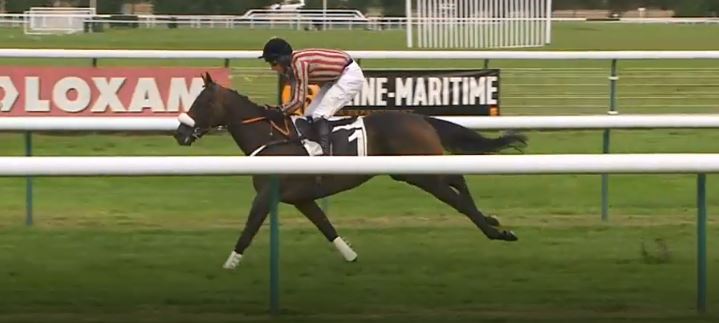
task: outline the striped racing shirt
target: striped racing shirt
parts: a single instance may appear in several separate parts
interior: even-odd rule
[[[342,74],[346,66],[351,63],[351,57],[343,51],[327,49],[306,49],[293,52],[290,68],[287,72],[292,86],[292,95],[290,101],[282,106],[283,111],[288,115],[303,106],[308,92],[308,87],[309,83],[322,83],[336,81]]]

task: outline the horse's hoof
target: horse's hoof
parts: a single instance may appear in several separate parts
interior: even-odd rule
[[[493,215],[492,215],[484,217],[489,225],[497,227],[500,226],[500,222],[497,216]]]
[[[517,241],[518,239],[518,237],[511,231],[503,231],[502,234],[502,240],[507,241]]]
[[[223,265],[223,268],[227,270],[235,270],[242,258],[242,254],[240,254],[234,251],[232,251],[230,255],[226,261]]]

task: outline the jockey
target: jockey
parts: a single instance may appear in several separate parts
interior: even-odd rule
[[[265,116],[270,120],[280,121],[304,105],[309,83],[315,83],[321,85],[320,90],[304,114],[312,124],[319,137],[319,143],[325,156],[330,155],[330,125],[327,119],[353,100],[356,95],[361,91],[365,79],[362,71],[358,64],[346,53],[338,50],[324,49],[308,49],[294,51],[289,43],[279,38],[271,38],[264,46],[263,53],[260,57],[270,64],[272,70],[285,75],[290,81],[292,88],[292,96],[289,102],[281,106],[268,109]]]

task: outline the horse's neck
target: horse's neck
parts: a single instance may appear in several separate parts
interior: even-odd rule
[[[249,98],[233,92],[232,97],[227,107],[228,115],[230,121],[228,124],[228,129],[237,145],[247,156],[260,147],[268,143],[272,140],[270,126],[265,120],[246,123],[244,122],[260,116],[262,107],[249,100]]]
[[[245,155],[249,155],[256,150],[270,141],[269,131],[267,131],[268,127],[263,123],[258,122],[258,123],[249,124],[231,125],[228,128],[231,135],[238,146],[244,153]]]

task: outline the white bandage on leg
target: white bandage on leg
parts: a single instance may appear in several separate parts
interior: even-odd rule
[[[346,261],[351,262],[355,261],[356,260],[358,255],[352,249],[341,237],[337,237],[337,238],[332,241],[334,242],[332,242],[345,259]]]
[[[243,255],[238,253],[233,250],[223,266],[224,269],[228,269],[232,270],[236,268],[241,260]]]

